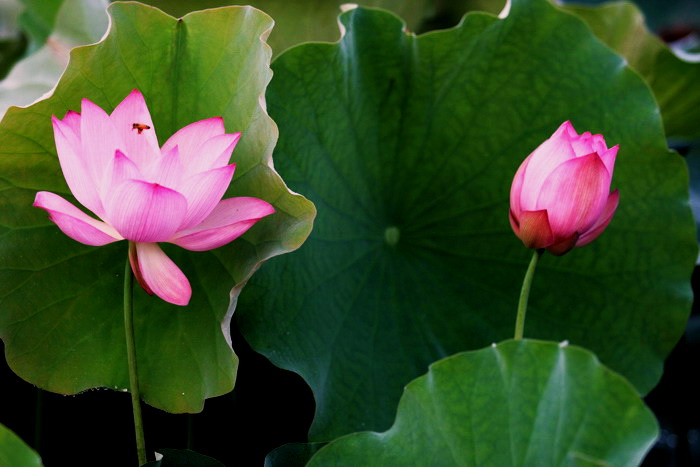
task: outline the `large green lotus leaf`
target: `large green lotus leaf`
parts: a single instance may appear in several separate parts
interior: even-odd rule
[[[693,138],[700,138],[700,63],[686,61],[678,57],[660,40],[646,28],[644,18],[637,6],[627,2],[616,2],[594,7],[568,5],[563,8],[585,20],[594,33],[611,48],[626,58],[630,66],[640,73],[647,81],[653,90],[661,111],[667,135],[672,137]]]
[[[122,282],[127,250],[126,241],[98,248],[82,245],[63,235],[41,210],[31,207],[36,191],[48,190],[70,197],[55,152],[50,120],[51,114],[62,116],[70,109],[79,110],[81,98],[89,98],[109,112],[135,87],[145,94],[161,143],[179,128],[199,119],[223,115],[227,131],[241,130],[244,134],[232,158],[237,164],[236,176],[226,196],[258,196],[272,203],[278,212],[255,225],[245,236],[213,252],[191,253],[171,245],[166,250],[189,278],[194,292],[189,307],[178,307],[146,294],[138,285],[135,294],[135,324],[139,375],[144,401],[171,412],[200,411],[205,398],[227,393],[233,387],[238,361],[230,346],[229,325],[241,287],[265,259],[297,248],[308,235],[315,212],[312,204],[301,196],[290,192],[272,166],[271,155],[278,131],[264,109],[263,93],[272,74],[269,68],[270,48],[263,42],[273,23],[267,15],[249,7],[233,7],[192,14],[179,21],[154,8],[134,3],[117,3],[110,6],[111,28],[105,39],[96,45],[74,49],[67,69],[52,96],[25,109],[11,108],[0,125],[0,333],[10,367],[24,379],[47,390],[62,393],[75,393],[91,387],[127,388],[128,382],[122,315]]]
[[[344,0],[251,0],[244,3],[266,11],[275,21],[275,27],[270,36],[268,42],[275,56],[290,46],[309,41],[335,41],[339,36],[336,19],[342,4],[348,3]],[[431,0],[367,0],[360,2],[362,5],[385,8],[396,13],[405,19],[410,29],[416,30],[430,10]],[[181,16],[190,11],[232,4],[237,2],[230,0],[148,0],[144,2],[160,8],[174,16]]]
[[[37,453],[24,443],[18,436],[0,423],[0,466],[25,467],[38,467],[42,465],[41,460]]]
[[[11,105],[22,106],[29,105],[40,98],[54,87],[67,66],[70,50],[74,47],[96,42],[103,36],[108,24],[108,19],[105,10],[108,4],[107,0],[63,0],[59,2],[30,2],[24,14],[33,13],[32,18],[39,13],[34,10],[51,9],[59,5],[52,32],[47,43],[33,53],[16,63],[6,78],[0,82],[0,118]]]
[[[551,342],[510,340],[485,349],[457,354],[431,365],[429,372],[408,384],[403,393],[394,425],[384,433],[366,432],[349,435],[332,442],[317,453],[307,465],[312,466],[571,466],[637,466],[658,435],[658,426],[653,415],[626,380],[602,365],[594,355],[585,349],[560,345]]]
[[[647,85],[623,60],[598,41],[582,21],[542,0],[515,0],[509,16],[502,20],[484,13],[468,14],[458,28],[417,37],[404,33],[402,21],[385,12],[358,8],[340,16],[347,33],[338,44],[304,44],[286,52],[273,63],[274,78],[267,93],[270,112],[282,132],[275,154],[276,166],[293,188],[310,196],[320,211],[308,243],[296,254],[271,261],[250,282],[237,320],[248,342],[278,366],[297,372],[310,384],[316,399],[316,417],[310,431],[311,440],[324,441],[352,431],[388,428],[403,386],[438,359],[460,351],[482,347],[512,336],[518,295],[531,254],[513,234],[508,221],[510,181],[523,159],[568,118],[579,131],[603,132],[609,144],[621,144],[613,185],[620,190],[621,203],[608,230],[595,242],[559,258],[545,254],[535,276],[525,336],[569,342],[594,350],[604,363],[625,376],[644,394],[655,385],[662,372],[663,360],[682,333],[692,299],[689,281],[696,255],[694,224],[688,205],[688,176],[683,159],[667,150],[657,106]]]

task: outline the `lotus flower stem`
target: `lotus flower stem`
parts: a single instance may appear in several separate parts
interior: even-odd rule
[[[134,421],[137,451],[139,466],[146,464],[146,457],[145,442],[141,410],[136,357],[133,318],[133,278],[130,260],[127,259],[124,276],[124,320],[130,384],[130,389]],[[134,242],[129,242],[129,250],[135,248]]]
[[[545,251],[544,249],[538,249],[534,251],[523,282],[518,307],[515,328],[514,339],[519,340],[523,338],[526,313],[530,289],[536,267],[539,259]]]

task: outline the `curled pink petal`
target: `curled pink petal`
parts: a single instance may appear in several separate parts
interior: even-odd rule
[[[191,297],[191,288],[188,279],[177,266],[162,250],[156,243],[145,243],[137,242],[136,247],[136,259],[138,263],[139,274],[134,274],[141,277],[140,283],[145,284],[144,290],[153,292],[162,299],[172,304],[183,306],[187,305]]]
[[[537,209],[547,209],[549,223],[553,232],[557,238],[569,237],[576,232],[580,233],[586,231],[598,218],[604,206],[609,193],[610,185],[610,176],[605,166],[596,153],[592,153],[588,155],[570,160],[557,167],[546,179],[538,192]]]
[[[244,233],[259,220],[275,212],[274,208],[267,202],[257,198],[247,197],[238,197],[222,200],[203,221],[194,227],[179,232],[169,241],[186,249],[196,251],[204,251],[217,248],[230,242]]]
[[[609,196],[604,209],[601,215],[594,225],[587,231],[581,235],[576,244],[577,247],[584,246],[596,239],[607,227],[611,220],[616,210],[619,203],[619,194],[618,190],[614,190]]]
[[[143,96],[138,90],[134,89],[113,111],[110,118],[122,144],[120,147],[128,157],[140,167],[144,167],[160,156],[160,150],[153,122]]]
[[[171,189],[160,185],[139,180],[125,180],[114,192],[110,197],[106,207],[108,220],[115,229],[125,238],[132,241],[145,243],[165,241],[173,235],[181,224],[187,210],[187,201],[183,195]]]
[[[184,127],[171,136],[161,148],[161,152],[164,154],[171,150],[174,146],[178,146],[181,159],[186,165],[189,160],[198,157],[198,150],[203,143],[213,137],[225,133],[223,119],[219,117],[215,117],[195,122]]]
[[[82,159],[82,150],[80,141],[69,124],[52,117],[55,142],[60,165],[67,183],[72,193],[81,204],[100,217],[105,213],[97,188],[94,177],[88,170]],[[79,123],[79,119],[75,123]]]
[[[538,249],[544,248],[553,243],[554,239],[548,219],[548,214],[546,210],[538,211],[523,211],[517,220],[519,229],[519,237],[527,248]]]
[[[197,225],[211,213],[223,196],[231,181],[235,168],[235,163],[221,168],[214,169],[195,175],[184,181],[180,187],[180,192],[186,197],[188,205],[186,215],[178,230],[184,230]]]
[[[41,208],[45,210],[49,213],[49,218],[69,237],[83,244],[94,246],[100,246],[124,239],[117,232],[117,231],[107,224],[90,217],[65,199],[53,193],[43,191],[37,193],[33,206]]]
[[[556,167],[565,162],[576,157],[574,150],[571,143],[570,131],[576,132],[568,121],[563,123],[555,133],[547,140],[540,145],[529,157],[529,161],[527,169],[524,174],[523,178],[520,201],[520,208],[523,210],[538,210],[537,205],[538,192],[544,181]]]

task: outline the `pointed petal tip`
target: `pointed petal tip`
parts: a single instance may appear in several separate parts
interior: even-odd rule
[[[90,246],[100,246],[124,239],[119,233],[109,225],[91,217],[63,198],[51,192],[42,191],[37,193],[32,206],[42,209],[48,212],[50,220],[57,225],[62,232],[74,240]]]
[[[192,293],[190,284],[187,278],[179,268],[163,251],[157,243],[144,243],[138,242],[136,245],[138,263],[143,279],[151,290],[160,298],[170,303],[180,306],[188,306]]]

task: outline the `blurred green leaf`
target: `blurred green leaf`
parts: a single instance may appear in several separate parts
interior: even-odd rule
[[[312,458],[307,466],[500,466],[638,466],[658,434],[658,427],[653,414],[643,403],[632,386],[620,376],[601,365],[595,356],[587,350],[538,341],[507,341],[486,349],[454,355],[431,365],[429,373],[408,384],[399,403],[397,418],[391,429],[383,433],[368,432],[352,434],[331,442]]]
[[[20,0],[24,7],[19,19],[19,23],[29,38],[29,46],[30,52],[36,51],[45,44],[52,32],[59,16],[59,12],[67,2],[71,2],[71,0]],[[76,16],[80,16],[80,5],[72,2],[74,7],[79,9],[75,11]],[[85,0],[79,0],[79,2],[85,3]]]
[[[233,155],[238,170],[227,196],[255,196],[271,202],[278,212],[255,225],[244,237],[212,252],[192,253],[167,244],[166,251],[188,276],[194,292],[189,307],[172,306],[138,288],[135,292],[135,319],[139,378],[145,402],[170,412],[198,412],[206,399],[232,390],[238,361],[231,348],[229,325],[242,286],[265,259],[298,248],[309,233],[314,215],[313,205],[301,196],[290,192],[272,167],[271,154],[277,138],[276,126],[266,113],[261,98],[270,79],[270,51],[263,41],[273,23],[267,15],[248,7],[233,7],[190,15],[181,22],[153,8],[134,3],[121,3],[110,6],[112,20],[109,35],[97,45],[73,49],[69,66],[51,97],[25,109],[11,108],[0,124],[0,335],[5,342],[5,356],[11,368],[25,380],[56,393],[76,393],[91,387],[127,388],[128,381],[122,317],[122,273],[127,252],[126,241],[97,248],[83,245],[68,238],[32,203],[37,190],[51,191],[71,198],[56,157],[50,115],[62,116],[69,110],[80,110],[80,100],[86,97],[110,112],[134,87],[143,91],[162,143],[178,129],[196,120],[222,115],[228,131],[240,130],[244,134]]]
[[[249,283],[237,318],[246,340],[278,366],[299,373],[313,389],[317,408],[309,439],[320,442],[357,430],[384,430],[390,425],[403,386],[434,361],[460,351],[482,347],[512,336],[520,287],[531,254],[513,234],[508,221],[509,188],[520,162],[567,119],[579,130],[604,134],[609,145],[621,144],[612,186],[620,189],[620,205],[608,230],[595,242],[561,257],[544,255],[534,279],[525,336],[573,343],[594,350],[604,363],[628,378],[644,394],[659,381],[664,359],[683,332],[692,300],[689,280],[697,253],[693,218],[688,206],[688,175],[683,159],[668,151],[657,106],[646,83],[592,34],[582,21],[542,0],[516,0],[506,20],[479,13],[467,15],[460,27],[416,37],[404,33],[401,21],[386,12],[358,8],[340,16],[347,32],[339,44],[305,44],[285,52],[273,64],[274,78],[266,94],[270,112],[281,130],[275,164],[293,189],[309,195],[320,211],[311,237],[298,253],[269,262]]]
[[[42,465],[41,460],[37,453],[28,446],[15,434],[0,423],[0,466],[15,467],[33,467]]]
[[[0,118],[10,106],[26,106],[37,100],[54,88],[67,65],[70,51],[74,47],[96,42],[101,38],[107,28],[108,20],[105,9],[108,4],[107,0],[65,0],[55,3],[61,5],[55,24],[55,28],[45,44],[35,52],[17,63],[6,78],[0,84]],[[42,2],[35,5],[49,4],[54,2]]]
[[[642,75],[651,87],[659,105],[663,119],[667,136],[691,139],[700,137],[700,62],[693,63],[680,59],[659,39],[646,28],[643,15],[634,4],[626,2],[616,2],[594,7],[566,5],[564,9],[582,18],[599,38],[615,51],[625,57],[630,66]]]
[[[21,4],[16,0],[0,0],[0,79],[2,79],[15,62],[21,57],[26,47],[26,42],[19,28],[18,19],[21,9]]]

